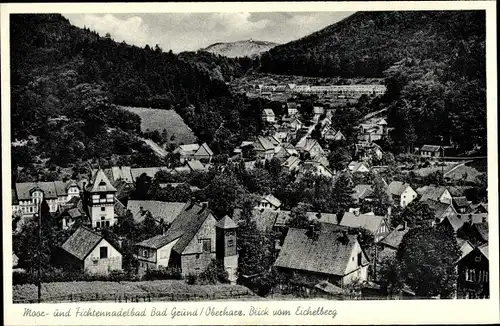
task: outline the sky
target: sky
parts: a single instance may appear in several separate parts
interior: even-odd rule
[[[230,42],[250,39],[280,43],[285,43],[298,39],[339,21],[353,13],[353,12],[229,12],[217,12],[215,13],[156,13],[146,14],[142,13],[132,14],[89,14],[63,14],[74,25],[80,27],[87,27],[103,36],[109,32],[114,40],[119,42],[123,41],[127,43],[143,47],[147,44],[154,47],[157,43],[164,51],[171,50],[176,53],[184,51],[194,51],[218,42]]]

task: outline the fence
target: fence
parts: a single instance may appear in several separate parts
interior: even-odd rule
[[[250,290],[246,289],[238,290],[222,291],[211,293],[183,293],[161,292],[135,292],[113,293],[91,293],[73,294],[58,296],[49,296],[42,297],[41,302],[53,303],[54,302],[74,302],[97,301],[132,302],[174,301],[197,301],[214,300],[240,298],[245,297],[252,296],[253,294]],[[17,300],[13,300],[14,303],[37,303],[38,299],[19,299]]]

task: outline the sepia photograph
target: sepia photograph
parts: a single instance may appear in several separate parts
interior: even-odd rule
[[[287,11],[284,5],[280,11],[216,12],[74,12],[12,13],[8,14],[10,101],[10,129],[10,158],[4,158],[10,166],[10,195],[2,203],[10,207],[3,224],[9,225],[12,259],[12,304],[27,305],[23,316],[36,317],[36,303],[93,303],[336,301],[377,300],[489,300],[490,286],[489,242],[498,233],[489,234],[486,32],[486,10],[419,10]],[[208,307],[202,316],[241,316],[236,309]],[[337,315],[337,310],[304,308],[303,315]],[[261,305],[250,309],[250,315],[266,315],[272,311]],[[84,316],[100,316],[81,305],[76,311]],[[276,305],[272,310],[274,316],[290,313]]]

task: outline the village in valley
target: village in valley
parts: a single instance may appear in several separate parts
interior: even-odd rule
[[[483,153],[464,155],[449,136],[429,143],[416,138],[403,144],[398,152],[392,150],[402,127],[384,100],[391,91],[384,78],[338,78],[334,81],[300,76],[250,72],[225,83],[232,93],[255,100],[249,107],[256,108],[254,131],[239,138],[229,133],[231,121],[236,121],[231,116],[215,126],[208,119],[204,127],[214,135],[211,142],[201,130],[202,118],[193,125],[198,140],[187,144],[166,131],[136,130],[149,155],[137,160],[94,159],[71,161],[63,168],[54,165],[40,178],[26,172],[53,159],[43,158],[28,165],[18,164],[12,186],[12,210],[14,302],[105,301],[125,302],[134,301],[263,299],[329,299],[333,300],[450,298],[461,299],[489,298],[487,157]],[[190,127],[193,120],[186,112],[204,117],[196,104],[184,103],[181,109],[175,108]],[[29,140],[12,139],[12,149],[16,152],[37,144],[44,136],[30,136]],[[70,123],[66,114],[47,121],[57,129]],[[101,131],[104,138],[116,131],[108,128]],[[136,146],[133,140],[123,146]]]

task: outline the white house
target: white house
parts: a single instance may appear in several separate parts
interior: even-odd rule
[[[388,192],[392,197],[395,203],[397,203],[400,207],[404,208],[415,199],[418,195],[416,191],[408,184],[400,181],[392,181],[388,187]]]
[[[262,196],[259,202],[255,208],[259,209],[262,208],[277,210],[281,207],[281,201],[275,197],[271,194],[267,194],[269,195]]]
[[[110,271],[122,269],[122,255],[118,250],[99,233],[83,226],[78,229],[64,242],[55,258],[58,263],[64,267],[69,268],[75,268],[80,269],[89,274],[108,274]]]

